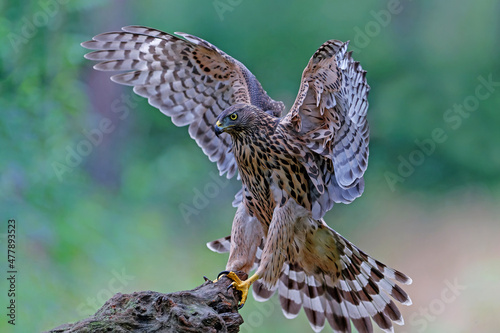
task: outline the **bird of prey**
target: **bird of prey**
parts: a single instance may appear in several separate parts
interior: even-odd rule
[[[269,97],[255,77],[244,65],[205,40],[185,33],[172,34],[141,26],[127,26],[120,31],[100,34],[81,45],[95,51],[84,55],[87,59],[99,61],[93,68],[104,71],[128,71],[111,77],[114,82],[132,86],[135,93],[148,99],[149,103],[170,117],[176,126],[189,126],[189,133],[212,162],[216,162],[221,175],[231,178],[237,173],[243,184],[233,204],[237,207],[230,236],[208,243],[210,249],[217,252],[230,252],[225,274],[234,281],[232,286],[242,292],[241,306],[245,303],[249,289],[253,283],[253,296],[259,301],[268,300],[277,290],[284,315],[293,319],[303,307],[313,329],[319,332],[328,322],[335,332],[351,332],[351,322],[359,332],[373,332],[372,320],[384,331],[393,332],[393,323],[402,324],[404,319],[392,299],[406,305],[412,301],[397,283],[410,284],[411,280],[408,276],[383,264],[365,253],[328,226],[322,218],[336,203],[350,203],[364,191],[363,175],[367,167],[369,130],[366,118],[369,88],[365,77],[366,73],[347,50],[348,44],[335,40],[326,41],[313,55],[303,72],[297,98],[286,115],[284,104]],[[242,282],[234,272],[248,272],[257,271],[246,280]]]

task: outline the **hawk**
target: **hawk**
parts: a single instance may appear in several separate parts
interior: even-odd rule
[[[243,184],[233,203],[237,208],[230,236],[208,243],[208,247],[215,252],[230,252],[225,274],[234,281],[232,286],[242,292],[241,306],[245,303],[249,289],[253,283],[253,296],[259,301],[268,300],[277,290],[284,315],[293,319],[303,307],[314,331],[320,331],[327,321],[336,332],[351,332],[351,324],[360,332],[373,332],[372,320],[384,331],[393,332],[393,323],[403,324],[403,317],[392,299],[406,305],[412,304],[410,298],[397,283],[410,284],[411,278],[366,254],[327,225],[322,217],[337,203],[350,203],[364,191],[363,175],[367,167],[369,132],[366,116],[368,107],[367,96],[370,89],[365,78],[366,73],[347,51],[348,44],[333,39],[325,42],[313,55],[303,72],[297,98],[287,114],[283,103],[270,98],[252,73],[241,63],[205,40],[185,33],[172,34],[141,26],[126,26],[121,31],[99,34],[81,46],[95,51],[84,55],[87,59],[99,61],[93,68],[104,71],[127,71],[110,77],[114,82],[132,86],[135,93],[148,99],[149,103],[171,118],[175,126],[188,126],[190,135],[217,166],[221,174],[231,178],[237,173]],[[233,272],[240,271],[248,273],[253,270],[257,271],[244,282]]]

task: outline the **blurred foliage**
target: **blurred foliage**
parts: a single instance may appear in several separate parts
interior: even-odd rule
[[[122,88],[111,82],[108,73],[97,73],[83,56],[86,51],[78,44],[99,33],[138,23],[170,32],[182,31],[203,37],[245,64],[257,77],[274,100],[283,100],[289,108],[294,100],[302,70],[316,48],[328,39],[350,40],[355,59],[361,62],[371,86],[369,118],[371,130],[371,160],[366,176],[366,195],[349,206],[337,206],[328,215],[345,235],[353,235],[362,227],[374,228],[388,210],[396,209],[392,203],[402,196],[427,208],[447,205],[446,194],[472,188],[469,202],[483,198],[493,202],[499,198],[500,136],[500,61],[499,1],[402,1],[395,8],[388,2],[357,1],[355,5],[344,1],[170,1],[69,1],[45,0],[29,2],[0,2],[0,78],[0,140],[0,206],[3,221],[14,217],[18,222],[19,307],[17,328],[21,332],[42,330],[82,318],[96,310],[112,293],[151,289],[165,292],[191,288],[201,282],[203,274],[213,277],[225,266],[226,256],[212,254],[204,247],[206,242],[228,234],[234,211],[229,204],[238,188],[238,181],[216,180],[217,170],[189,137],[185,128],[177,128],[144,100],[134,98],[129,87]],[[274,306],[271,312],[258,312],[260,304],[247,305],[247,321],[257,323],[274,310],[277,319],[263,326],[272,332],[308,329],[304,317],[288,323]],[[68,163],[70,151],[83,147],[87,132],[95,130],[104,118],[109,119],[114,129],[70,168],[55,170]],[[400,177],[401,161],[417,157],[420,142],[431,139],[435,128],[443,129],[447,138],[424,157],[407,177]],[[216,192],[187,220],[181,208],[195,205],[199,194],[212,189]],[[497,82],[483,101],[475,97],[482,78]],[[447,111],[476,99],[478,104],[463,115]],[[129,112],[123,119],[113,109],[117,102]],[[116,283],[116,273],[124,271],[129,278]],[[264,331],[259,324],[250,324],[246,331]],[[387,180],[389,173],[401,178],[391,185]],[[0,246],[5,246],[5,229],[1,230]],[[12,329],[2,318],[0,330]],[[390,253],[382,246],[379,253]],[[120,97],[130,98],[128,105]],[[455,123],[445,116],[455,116]]]

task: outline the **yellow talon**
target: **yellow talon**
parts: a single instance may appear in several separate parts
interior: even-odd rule
[[[241,302],[240,301],[239,309],[241,309],[244,305],[247,299],[247,298],[251,284],[257,280],[259,278],[257,274],[255,274],[243,282],[235,273],[231,271],[226,276],[232,280],[234,282],[230,285],[234,287],[234,288],[242,293]]]
[[[221,276],[226,275],[230,273],[230,271],[223,271],[219,273],[216,279],[211,282],[215,283],[218,282],[220,280]]]

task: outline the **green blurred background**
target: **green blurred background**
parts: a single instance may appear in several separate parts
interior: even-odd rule
[[[169,32],[182,31],[203,37],[245,64],[273,98],[292,106],[303,69],[316,48],[328,39],[350,40],[355,59],[361,62],[371,86],[369,118],[371,128],[370,159],[364,195],[349,205],[337,205],[326,216],[327,223],[374,257],[410,275],[415,282],[407,288],[415,305],[402,308],[407,324],[395,332],[492,332],[498,329],[500,254],[499,236],[500,158],[500,1],[464,1],[275,1],[223,0],[151,1],[43,0],[28,2],[0,1],[0,76],[0,123],[1,253],[6,253],[7,219],[17,220],[17,326],[7,325],[7,259],[1,255],[0,332],[35,332],[82,319],[96,311],[113,293],[152,290],[163,292],[190,289],[201,283],[203,274],[213,278],[223,269],[228,256],[211,253],[204,243],[229,234],[234,210],[230,204],[239,182],[218,177],[217,169],[189,137],[186,128],[176,128],[167,117],[132,94],[131,88],[118,86],[109,80],[110,74],[92,71],[93,63],[84,59],[80,43],[99,33],[134,24],[150,26]],[[251,299],[241,312],[246,321],[241,332],[310,332],[305,315],[291,321],[284,318],[275,299],[263,304]],[[114,129],[103,135],[102,142],[87,146],[85,133],[94,131],[106,117]],[[68,157],[77,148],[88,153],[80,159]],[[182,214],[190,206],[192,215]]]

